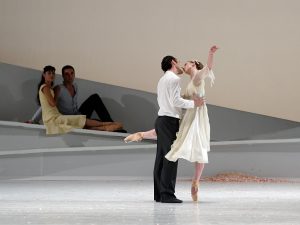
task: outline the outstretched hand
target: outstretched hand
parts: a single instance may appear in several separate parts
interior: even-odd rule
[[[210,53],[212,53],[212,54],[216,52],[219,48],[215,45],[210,48]]]

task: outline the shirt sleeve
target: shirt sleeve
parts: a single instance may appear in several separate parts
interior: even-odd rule
[[[78,96],[78,92],[79,92],[77,83],[73,83],[73,84],[75,91],[75,96],[77,96],[73,99],[74,101],[74,110],[73,108],[74,113],[76,113],[78,115],[82,114],[79,112],[78,99],[77,100]]]
[[[179,108],[194,108],[194,101],[192,100],[187,100],[182,98],[180,94],[181,90],[179,82],[179,80],[173,80],[171,81],[170,90],[170,100],[172,105]]]
[[[34,123],[39,123],[40,119],[41,121],[42,115],[42,109],[40,106],[37,111],[36,111],[31,119]]]

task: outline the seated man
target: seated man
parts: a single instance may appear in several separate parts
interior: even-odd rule
[[[75,75],[75,71],[73,67],[69,65],[67,65],[62,68],[63,83],[54,87],[55,99],[57,103],[57,107],[61,114],[66,115],[74,115],[79,114],[86,115],[87,118],[91,118],[93,111],[95,111],[101,121],[106,122],[113,122],[113,121],[101,99],[98,94],[94,94],[90,96],[83,102],[78,109],[77,97],[78,99],[78,87],[76,83],[74,83]],[[41,119],[42,111],[40,107],[35,113],[31,120],[27,121],[29,123],[38,123]],[[124,130],[120,130],[120,132],[127,132]]]

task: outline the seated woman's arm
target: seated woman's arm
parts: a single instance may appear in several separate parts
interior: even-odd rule
[[[47,100],[50,106],[54,107],[56,106],[56,102],[51,93],[51,91],[49,87],[48,86],[44,86],[42,89],[42,91],[46,97]]]
[[[212,69],[213,61],[213,57],[215,52],[217,51],[218,47],[216,46],[212,46],[209,52],[207,63],[207,65],[210,70]]]

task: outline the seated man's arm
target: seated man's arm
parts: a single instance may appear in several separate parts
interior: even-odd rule
[[[41,121],[42,117],[42,109],[43,108],[39,107],[30,120],[26,121],[26,123],[40,124],[38,123]]]

